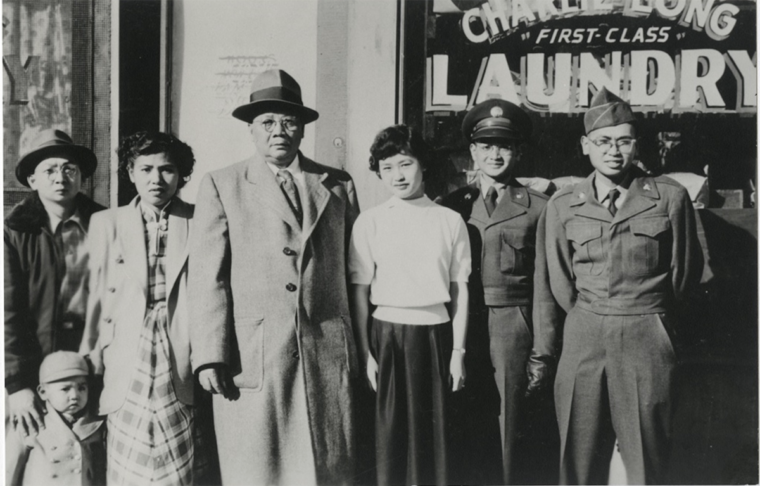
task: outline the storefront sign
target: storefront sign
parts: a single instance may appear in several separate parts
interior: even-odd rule
[[[463,48],[439,50],[427,58],[427,112],[460,111],[491,97],[501,97],[539,112],[572,113],[585,111],[594,92],[603,86],[627,100],[640,112],[757,113],[757,64],[754,37],[755,2],[717,2],[713,0],[628,0],[624,3],[606,0],[490,0],[462,13],[458,32],[451,33]],[[452,63],[461,64],[455,57],[468,53],[468,49],[480,56],[477,74],[468,76],[471,81],[466,93],[451,91]]]

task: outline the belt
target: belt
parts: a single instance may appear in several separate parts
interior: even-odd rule
[[[576,306],[594,313],[602,315],[633,315],[662,313],[667,312],[669,305],[669,299],[665,294],[657,293],[653,293],[635,297],[636,298],[599,298],[592,300],[585,294],[579,294],[577,299]]]

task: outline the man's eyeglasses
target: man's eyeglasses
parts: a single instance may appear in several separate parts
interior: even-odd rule
[[[496,153],[507,154],[514,152],[515,146],[511,144],[504,146],[492,144],[476,143],[476,146],[479,151],[485,154],[489,154],[495,151]]]
[[[277,124],[278,124],[285,130],[289,132],[294,132],[300,127],[300,123],[298,119],[294,118],[285,118],[278,120],[272,119],[268,119],[258,122],[262,126],[266,132],[272,132]]]
[[[617,147],[618,151],[623,154],[630,154],[635,146],[636,140],[632,138],[623,138],[615,140],[604,138],[600,138],[598,139],[589,139],[591,143],[597,146],[601,150],[606,153],[612,150],[613,145]]]
[[[54,180],[54,179],[58,173],[62,173],[66,177],[70,179],[75,177],[79,172],[78,166],[74,165],[64,165],[59,167],[51,167],[46,169],[42,171],[42,174],[46,176],[48,180]]]

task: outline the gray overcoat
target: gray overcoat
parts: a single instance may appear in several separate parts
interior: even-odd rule
[[[354,467],[354,424],[351,382],[359,370],[349,311],[346,278],[346,250],[358,209],[353,182],[347,173],[315,163],[299,153],[306,186],[300,193],[305,214],[301,229],[270,168],[257,156],[206,175],[199,188],[191,243],[189,278],[192,361],[194,370],[214,364],[225,364],[231,371],[241,396],[231,402],[218,395],[214,396],[214,416],[224,484],[338,484],[350,482]]]

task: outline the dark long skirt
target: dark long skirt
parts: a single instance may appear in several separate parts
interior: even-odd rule
[[[373,319],[372,342],[374,354],[378,362],[378,385],[376,399],[376,449],[378,485],[405,484],[436,484],[443,485],[448,483],[447,430],[446,403],[450,388],[449,364],[451,356],[453,333],[451,323],[435,325],[415,325],[399,324]]]

